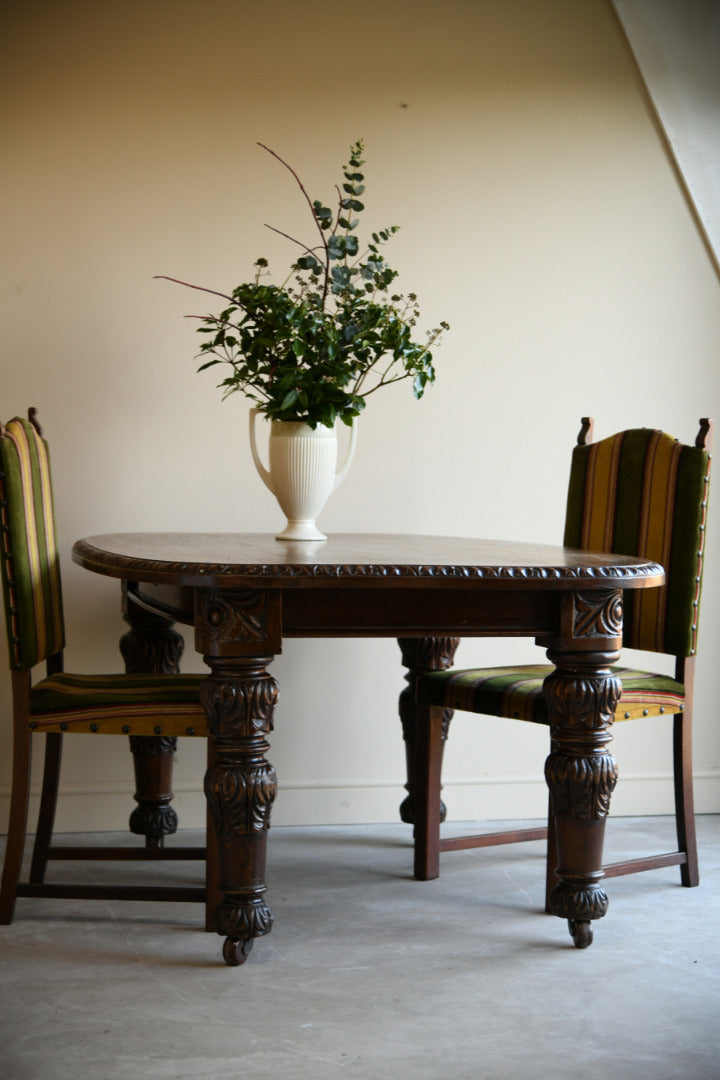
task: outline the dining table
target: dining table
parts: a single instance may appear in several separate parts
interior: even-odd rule
[[[663,586],[665,572],[659,564],[640,558],[575,550],[553,545],[456,537],[363,533],[331,535],[324,541],[290,541],[259,533],[119,532],[76,540],[72,559],[83,568],[122,581],[125,613],[131,625],[149,619],[156,634],[178,622],[194,628],[194,646],[209,669],[200,694],[208,723],[208,762],[204,786],[208,806],[206,926],[222,935],[224,961],[232,966],[245,962],[255,939],[269,933],[274,919],[266,897],[267,838],[278,779],[267,755],[279,685],[268,669],[287,637],[398,638],[407,670],[403,727],[409,767],[402,817],[412,822],[415,784],[414,680],[426,671],[450,666],[458,640],[467,637],[529,637],[544,651],[555,669],[546,686],[552,741],[545,768],[557,841],[557,880],[550,903],[551,912],[574,926],[589,926],[608,911],[602,868],[604,828],[618,771],[610,749],[612,723],[621,685],[612,668],[621,655],[623,590]]]

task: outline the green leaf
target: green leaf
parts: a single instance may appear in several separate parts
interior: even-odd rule
[[[284,397],[279,407],[281,411],[285,411],[291,408],[297,402],[299,395],[297,389],[293,388]]]
[[[335,260],[344,258],[346,254],[346,245],[345,238],[341,236],[331,236],[328,241],[328,255],[330,259]]]
[[[267,260],[259,257],[253,266],[252,279],[234,288],[221,314],[203,316],[196,330],[205,337],[199,348],[200,371],[222,364],[226,377],[218,384],[223,398],[241,391],[269,418],[331,424],[337,419],[348,425],[364,410],[367,396],[385,384],[408,379],[417,398],[436,378],[429,351],[447,325],[441,322],[421,343],[412,339],[419,315],[415,294],[389,293],[388,287],[397,275],[380,254],[381,248],[399,229],[393,225],[374,232],[361,244],[358,239],[359,213],[366,209],[359,197],[365,193],[361,139],[351,147],[349,162],[342,170],[339,212],[316,200],[310,204],[314,223],[324,231],[325,244],[311,250],[289,236],[302,252],[281,286],[271,284]]]
[[[313,209],[315,216],[324,227],[332,221],[332,211],[328,208],[324,206],[316,199],[313,204]]]

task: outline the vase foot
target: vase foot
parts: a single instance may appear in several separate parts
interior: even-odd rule
[[[319,531],[317,527],[313,521],[288,521],[286,527],[281,533],[277,534],[275,538],[279,540],[308,541],[327,541],[327,536]]]

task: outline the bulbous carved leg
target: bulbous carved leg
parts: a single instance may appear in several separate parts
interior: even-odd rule
[[[551,894],[550,909],[553,914],[567,918],[573,941],[580,949],[592,942],[592,921],[605,915],[609,899],[601,883],[604,833],[611,795],[617,780],[617,766],[608,748],[615,707],[621,692],[621,681],[610,671],[610,664],[617,660],[619,653],[559,653],[549,649],[548,656],[557,666],[544,682],[544,690],[550,711],[552,743],[545,770],[556,828],[558,865],[556,870],[558,881]]]
[[[264,669],[271,657],[258,659],[222,659],[205,656],[212,673],[204,683],[201,695],[208,718],[211,737],[211,754],[205,781],[205,793],[218,840],[221,900],[215,925],[219,933],[227,936],[222,953],[227,963],[235,965],[245,962],[255,937],[270,933],[273,915],[264,899],[267,834],[277,786],[275,771],[264,756],[269,747],[265,737],[272,729],[272,718],[277,696],[277,683]]]
[[[172,766],[178,739],[174,737],[129,736],[130,748],[133,755],[136,789],[134,797],[138,804],[131,814],[129,821],[130,832],[145,836],[146,848],[163,847],[164,836],[176,833],[178,824],[177,814],[169,804],[173,798],[172,787]]]
[[[146,848],[163,846],[165,836],[175,833],[178,826],[177,814],[169,805],[172,799],[172,768],[178,740],[173,737],[134,736],[130,738],[130,749],[133,755],[136,791],[134,797],[138,805],[131,813],[129,827],[133,833],[145,836]],[[132,628],[121,637],[120,648],[127,673],[147,673],[172,674],[178,672],[184,644],[181,635],[174,630],[172,622],[143,610],[132,603],[125,585],[123,601],[123,617]]]
[[[445,670],[451,666],[460,638],[454,637],[424,637],[420,638],[399,638],[398,643],[401,649],[403,665],[409,669],[405,677],[408,685],[399,695],[399,711],[406,748],[407,781],[405,786],[408,793],[400,807],[400,819],[407,824],[416,824],[415,798],[417,770],[416,763],[416,735],[415,684],[420,675],[433,670]],[[442,738],[443,746],[448,736],[453,710],[447,708],[443,713]],[[445,821],[446,813],[445,804],[441,801],[441,821]]]

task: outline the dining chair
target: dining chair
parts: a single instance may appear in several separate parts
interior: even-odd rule
[[[155,736],[207,736],[206,717],[199,698],[202,674],[73,674],[63,671],[65,629],[48,446],[36,418],[36,410],[30,408],[27,419],[15,418],[0,428],[0,560],[11,673],[13,728],[13,760],[9,822],[0,896],[0,924],[12,922],[17,896],[87,899],[125,899],[205,901],[205,889],[173,885],[134,885],[55,883],[46,881],[47,860],[104,860],[204,858],[204,849],[52,845],[52,838],[59,783],[62,742],[65,734]],[[31,773],[31,746],[35,735],[45,735],[44,772],[29,880],[20,880],[28,820]],[[33,681],[33,669],[44,662],[46,675]]]
[[[585,417],[571,461],[564,538],[567,547],[639,556],[661,563],[666,571],[666,585],[658,589],[625,592],[623,647],[674,657],[674,676],[619,666],[613,669],[622,679],[622,692],[615,714],[616,722],[667,715],[673,716],[673,757],[677,851],[644,856],[603,867],[607,877],[679,864],[682,885],[697,886],[699,877],[694,818],[692,772],[692,726],[693,692],[711,455],[712,421],[703,418],[694,446],[684,445],[664,432],[648,429],[626,430],[597,442],[591,442],[593,421]],[[448,709],[550,725],[542,681],[554,670],[550,664],[430,672],[417,679],[415,709],[418,767],[417,813],[427,820],[430,805],[438,805],[443,741]],[[425,880],[439,873],[439,853],[547,837],[546,909],[555,879],[556,859],[553,814],[549,811],[547,828],[520,829],[452,838],[440,838],[440,826],[432,814],[427,843],[415,836],[415,877]],[[650,738],[658,736],[654,726]]]

